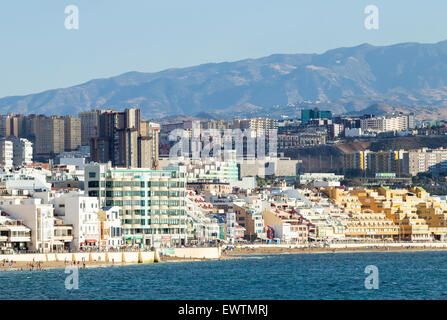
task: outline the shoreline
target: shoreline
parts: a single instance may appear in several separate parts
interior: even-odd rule
[[[82,262],[78,264],[67,263],[60,261],[45,261],[38,264],[36,261],[32,267],[29,262],[23,261],[14,261],[10,268],[9,263],[0,263],[0,272],[3,271],[43,271],[51,269],[64,269],[67,267],[71,267],[75,266],[81,269],[93,268],[102,267],[109,267],[126,265],[139,264],[137,263],[122,263],[118,262],[116,263],[100,261],[86,261],[85,266]]]
[[[377,247],[370,246],[372,247],[346,248],[323,248],[319,247],[311,248],[308,247],[300,248],[272,247],[263,247],[249,248],[247,247],[237,248],[222,255],[224,257],[250,255],[291,254],[297,254],[340,253],[352,253],[385,252],[413,252],[436,251],[447,251],[447,248],[443,247],[393,247],[389,246]]]
[[[85,261],[85,268],[84,266],[84,262],[80,262],[79,264],[67,263],[60,261],[45,261],[41,262],[39,268],[37,262],[34,263],[34,267],[30,267],[30,262],[22,261],[13,261],[11,268],[8,263],[0,262],[0,272],[5,271],[43,271],[53,269],[65,269],[65,267],[71,267],[76,266],[80,269],[84,269],[104,267],[125,266],[138,265],[160,263],[185,262],[200,261],[219,260],[223,258],[223,257],[216,259],[183,258],[165,256],[156,262],[119,262],[91,261]]]
[[[240,257],[254,255],[270,255],[293,254],[318,254],[341,253],[370,253],[409,252],[430,252],[447,251],[447,247],[423,247],[417,246],[413,247],[395,246],[377,246],[350,248],[333,248],[311,247],[281,247],[262,246],[258,247],[236,247],[231,251],[223,251],[221,257],[212,259],[188,258],[165,256],[156,262],[123,262],[87,261],[74,264],[61,261],[44,261],[39,264],[35,262],[32,268],[30,262],[20,261],[14,261],[11,268],[8,262],[0,262],[0,271],[43,271],[51,269],[63,269],[67,267],[77,266],[81,269],[104,267],[125,266],[146,264],[161,263],[188,262],[194,262],[216,260],[236,260]]]

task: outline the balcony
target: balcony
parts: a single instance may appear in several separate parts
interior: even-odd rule
[[[31,242],[31,238],[26,236],[14,236],[9,238],[9,242]]]
[[[64,235],[56,236],[55,234],[54,239],[56,241],[68,242],[73,241],[73,236],[71,235]]]

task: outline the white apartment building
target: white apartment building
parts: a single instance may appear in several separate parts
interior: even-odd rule
[[[344,179],[344,175],[337,175],[333,173],[304,173],[299,176],[299,182],[302,184],[307,184],[311,183],[313,188],[314,187],[319,187],[336,186],[340,186],[340,182]]]
[[[13,137],[15,138],[9,138],[13,145],[13,164],[15,167],[32,164],[33,154],[33,144],[29,140],[22,138],[17,138]]]
[[[247,129],[251,130],[251,137],[269,136],[269,130],[274,130],[278,128],[277,120],[273,119],[265,118],[252,118],[250,119],[243,119],[233,120],[232,125],[232,129]]]
[[[65,200],[65,210],[64,223],[73,225],[73,240],[71,243],[71,250],[78,250],[84,247],[95,247],[99,246],[100,238],[100,225],[98,217],[99,209],[99,203],[97,198],[83,195],[70,195],[63,197]]]
[[[414,114],[405,115],[401,114],[397,115],[389,115],[385,116],[370,118],[361,120],[361,127],[362,131],[373,131],[377,132],[396,131],[405,131],[410,129],[414,129]]]
[[[116,206],[111,207],[105,207],[101,208],[100,213],[101,233],[101,247],[105,247],[108,249],[113,248],[117,248],[121,247],[124,243],[121,220],[119,214],[120,208]]]
[[[15,219],[22,220],[25,225],[31,229],[31,243],[28,249],[43,252],[49,252],[53,250],[54,246],[54,214],[53,216],[54,209],[52,204],[42,204],[42,199],[28,198],[29,199],[12,198],[4,199],[0,198],[0,209],[4,211]]]
[[[436,173],[443,172],[447,172],[447,149],[441,148],[437,149],[433,149],[423,148],[424,149],[412,150],[403,153],[403,171],[415,175],[422,172],[431,172]]]
[[[202,196],[198,195],[192,190],[187,190],[188,195],[186,199],[186,207],[188,230],[188,234],[189,240],[194,240],[200,243],[205,243],[209,241],[216,240],[219,238],[219,225],[217,220],[206,214],[212,213],[212,204],[204,200]]]
[[[345,133],[345,137],[348,138],[354,137],[358,137],[362,136],[363,133],[361,128],[345,128],[344,133]]]
[[[46,177],[52,174],[47,170],[40,170],[33,168],[21,168],[12,172],[0,172],[0,179],[3,186],[8,189],[37,190],[43,191],[47,191],[51,190],[51,183],[48,183]]]
[[[274,230],[275,238],[279,238],[281,242],[288,243],[289,243],[298,238],[298,232],[294,231],[291,230],[291,224],[289,223],[280,223],[282,224],[277,224],[272,226],[273,230]]]
[[[23,221],[14,219],[5,212],[0,212],[0,253],[11,253],[11,251],[16,250],[27,249],[27,247],[31,241],[31,229],[24,225]]]
[[[236,229],[237,225],[236,218],[236,214],[232,211],[226,213],[226,233],[227,241],[231,243],[234,243],[236,239]]]
[[[11,169],[13,166],[13,143],[10,141],[6,139],[0,139],[0,166],[1,166],[6,169]]]

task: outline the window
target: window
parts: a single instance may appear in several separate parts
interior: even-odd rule
[[[98,188],[99,186],[99,181],[89,181],[88,183],[88,187],[91,188]]]

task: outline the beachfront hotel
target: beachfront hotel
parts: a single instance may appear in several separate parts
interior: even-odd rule
[[[361,213],[356,213],[352,215],[352,219],[349,220],[346,226],[346,232],[345,230],[346,239],[365,240],[380,240],[382,241],[386,240],[391,241],[399,234],[399,227],[395,225],[391,219],[388,219],[384,213],[376,213],[366,210]]]
[[[345,190],[339,188],[329,187],[323,191],[337,204],[342,208],[346,210],[351,210],[354,208],[353,214],[369,213],[376,215],[382,213],[398,227],[399,232],[393,236],[394,240],[415,241],[419,241],[444,240],[447,233],[447,202],[431,196],[422,188],[416,187],[405,189],[391,189],[387,187],[381,187],[373,189],[367,189]]]
[[[116,206],[120,208],[120,214],[124,239],[127,244],[137,245],[141,247],[154,247],[178,245],[183,245],[187,243],[187,218],[185,210],[186,196],[186,185],[185,168],[181,166],[172,167],[167,170],[153,170],[141,168],[115,168],[108,164],[95,164],[85,166],[85,191],[88,196],[98,198],[101,207]]]

